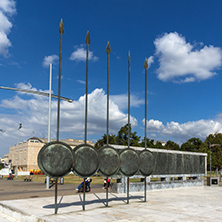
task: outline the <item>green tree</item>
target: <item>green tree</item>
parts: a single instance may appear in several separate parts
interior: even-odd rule
[[[119,145],[127,145],[128,143],[128,124],[124,125],[126,126],[121,127],[121,128],[118,132],[117,136],[116,137],[116,143]],[[131,125],[130,127],[130,132],[131,130]]]
[[[162,149],[164,148],[162,144],[162,142],[158,141],[157,140],[154,144],[153,148]]]
[[[156,142],[152,139],[147,138],[146,141],[146,147],[150,148],[154,148],[163,149],[163,147],[162,142],[158,141],[156,141]],[[145,147],[145,137],[142,142],[140,144],[141,147]]]
[[[192,138],[190,139],[186,142],[181,145],[181,150],[183,151],[198,152],[200,151],[198,150],[202,149],[200,148],[204,146],[202,141],[198,138]]]
[[[137,136],[137,132],[132,132],[131,125],[132,124],[126,124],[125,126],[121,127],[121,128],[118,132],[117,136],[116,137],[116,144],[121,145],[128,145],[128,137],[130,131],[130,146],[140,146],[140,136]]]
[[[126,145],[124,146],[128,145],[128,124],[126,124],[126,125],[120,128],[117,135],[109,135],[109,144]],[[140,136],[137,135],[137,132],[132,132],[131,129],[131,125],[129,125],[130,135],[130,146],[140,146]],[[102,137],[102,139],[100,139],[96,142],[95,147],[97,149],[101,147],[107,143],[107,136],[105,133]]]
[[[98,149],[104,145],[107,144],[107,134],[104,134],[102,137],[102,139],[99,139],[95,144],[95,148]],[[112,135],[109,135],[109,144],[116,144],[116,137],[113,133]]]
[[[151,148],[155,147],[154,146],[154,140],[152,139],[146,138],[146,147]],[[145,136],[143,140],[140,144],[141,147],[145,147]]]
[[[220,169],[222,166],[222,134],[220,133],[214,133],[216,134],[211,134],[206,138],[205,143],[207,144],[209,141],[213,145],[215,146],[211,146],[211,149],[208,148],[208,151],[210,155],[210,151],[211,151],[211,163],[213,168],[216,168],[216,170]]]
[[[173,150],[180,150],[180,146],[176,143],[170,140],[168,140],[164,148],[166,149]]]
[[[0,170],[4,168],[4,164],[0,162]]]

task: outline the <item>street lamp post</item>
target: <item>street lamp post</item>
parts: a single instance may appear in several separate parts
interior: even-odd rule
[[[221,146],[221,144],[212,144],[209,142],[208,141],[208,146],[210,150],[210,181],[209,186],[211,186],[211,180],[212,176],[211,171],[211,148],[217,146]]]
[[[19,153],[19,131],[22,127],[22,123],[19,123],[18,132],[18,138],[17,151],[17,158],[16,171],[16,179],[18,176],[18,167]]]

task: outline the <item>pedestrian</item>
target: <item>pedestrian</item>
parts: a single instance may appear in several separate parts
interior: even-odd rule
[[[109,188],[111,180],[109,178],[105,178],[104,181],[104,185],[102,189],[104,189]]]
[[[85,191],[91,192],[89,191],[91,191],[90,183],[92,180],[92,178],[91,180],[89,176],[85,181]],[[83,192],[83,190],[84,182],[83,182],[78,186],[79,187],[75,189],[79,192]]]

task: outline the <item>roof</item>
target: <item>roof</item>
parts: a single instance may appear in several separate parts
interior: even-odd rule
[[[82,144],[84,144],[84,142],[85,141],[81,140],[76,139],[78,140],[72,139],[68,139],[64,140],[58,140],[65,143],[71,146],[76,146]],[[27,140],[29,142],[34,142],[35,140],[40,142],[41,143],[47,144],[48,142],[49,141],[45,138],[32,137]],[[88,141],[86,142],[92,145],[95,145],[90,141]],[[52,139],[51,142],[53,141],[57,141],[54,139]]]

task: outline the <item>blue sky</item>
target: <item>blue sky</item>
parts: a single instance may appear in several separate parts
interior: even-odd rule
[[[15,0],[0,0],[0,86],[30,89],[47,92],[49,87],[49,63],[53,63],[53,72],[52,89],[54,94],[58,94],[58,77],[59,67],[58,60],[60,35],[58,29],[61,18],[63,19],[64,27],[62,54],[62,68],[61,95],[75,100],[72,104],[61,100],[61,108],[60,139],[72,138],[77,139],[84,139],[84,101],[86,73],[85,50],[86,52],[85,37],[88,30],[90,34],[89,81],[88,139],[94,142],[106,132],[106,71],[107,57],[105,49],[109,40],[111,46],[110,63],[110,133],[116,134],[121,127],[127,123],[128,63],[128,51],[131,55],[131,122],[133,131],[137,131],[139,136],[144,137],[144,98],[145,92],[144,61],[147,57],[149,63],[148,76],[148,137],[160,141],[172,140],[180,144],[193,137],[197,137],[203,140],[211,133],[222,132],[222,104],[221,100],[222,90],[221,84],[222,80],[222,30],[222,1],[191,0],[177,1],[170,0],[142,1],[124,1],[67,1],[49,0],[45,1]],[[19,122],[23,124],[20,134],[20,141],[24,141],[33,136],[42,137],[47,137],[48,111],[48,97],[28,95],[1,89],[0,94],[0,126],[5,132],[0,134],[0,157],[9,152],[9,147],[17,143],[18,129]],[[51,137],[56,139],[56,128],[57,100],[52,101],[52,126]]]

